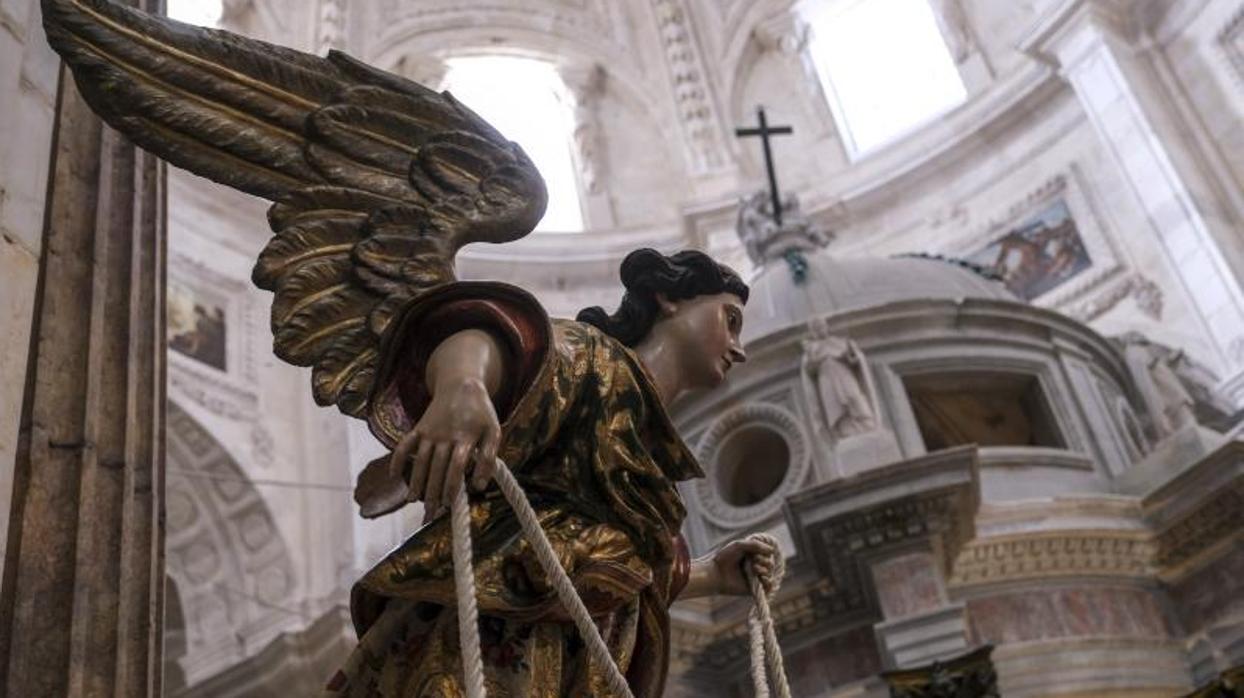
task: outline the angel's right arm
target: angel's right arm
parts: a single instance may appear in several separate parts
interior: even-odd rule
[[[505,368],[504,353],[498,341],[488,332],[478,329],[468,329],[453,334],[438,345],[429,358],[425,372],[425,382],[431,394],[431,402],[416,424],[397,445],[390,460],[391,473],[400,476],[410,463],[409,501],[423,500],[429,513],[433,516],[457,494],[457,488],[470,461],[476,461],[472,482],[477,489],[484,487],[491,476],[500,438],[500,425],[493,401],[500,389]]]

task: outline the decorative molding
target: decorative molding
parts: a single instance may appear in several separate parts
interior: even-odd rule
[[[1218,42],[1234,71],[1235,77],[1240,87],[1244,89],[1244,4],[1242,4],[1218,33]]]
[[[673,87],[675,108],[684,137],[684,144],[690,170],[697,175],[709,174],[728,166],[728,148],[713,96],[705,63],[696,39],[685,0],[653,0],[653,7],[671,83]]]
[[[1080,302],[1061,309],[1064,313],[1081,322],[1088,323],[1111,310],[1126,298],[1132,298],[1141,312],[1150,319],[1160,321],[1165,303],[1162,289],[1152,280],[1140,273],[1135,273],[1108,287],[1100,293]]]
[[[168,379],[170,390],[216,415],[237,421],[254,421],[258,416],[259,398],[255,388],[259,379],[256,359],[261,310],[253,297],[253,290],[247,282],[215,271],[202,262],[182,254],[170,254],[168,274],[171,280],[190,288],[196,293],[221,302],[226,317],[226,370],[222,371],[175,351],[168,351]]]
[[[1068,577],[1101,576],[1135,578],[1152,577],[1151,561],[1156,548],[1149,533],[1139,531],[1113,530],[1067,530],[1026,533],[974,540],[965,545],[955,561],[947,586],[958,588],[1023,580]]]
[[[233,382],[219,378],[197,368],[198,364],[190,359],[182,359],[178,356],[169,362],[170,368],[168,376],[169,386],[172,392],[193,402],[215,415],[237,421],[253,421],[259,417],[259,401],[257,393],[237,387]]]
[[[800,420],[790,411],[775,404],[758,402],[741,406],[722,415],[706,432],[698,444],[697,454],[701,462],[708,465],[708,477],[697,480],[694,485],[697,500],[704,517],[715,524],[733,530],[756,524],[780,511],[786,498],[805,483],[811,466],[811,451],[809,439]],[[733,434],[749,426],[763,426],[779,434],[786,441],[790,459],[786,473],[781,482],[765,499],[753,505],[742,507],[730,504],[721,495],[717,478],[721,446]]]
[[[967,235],[946,247],[956,257],[967,257],[991,243],[1026,216],[1036,213],[1060,199],[1065,203],[1092,264],[1089,268],[1032,300],[1032,304],[1067,312],[1071,305],[1099,288],[1122,271],[1117,245],[1088,194],[1089,189],[1085,177],[1076,164],[1071,163],[1061,172],[1049,178],[1015,202],[989,215]],[[1107,310],[1139,287],[1129,286],[1124,293],[1106,304]],[[955,206],[938,216],[958,216]],[[1157,312],[1162,309],[1159,290]]]
[[[1155,566],[1161,579],[1167,582],[1177,581],[1215,558],[1232,545],[1244,542],[1244,440],[1229,440],[1166,483],[1147,494],[1142,502],[1145,520],[1156,533]]]
[[[1155,563],[1162,571],[1164,578],[1180,572],[1203,553],[1219,546],[1225,541],[1244,539],[1244,478],[1240,478],[1231,486],[1216,492],[1202,502],[1189,513],[1170,525],[1157,536]]]
[[[800,556],[811,560],[818,572],[830,581],[841,611],[874,611],[876,605],[866,561],[887,551],[912,546],[926,546],[939,553],[938,564],[943,574],[948,574],[963,545],[974,536],[974,521],[980,499],[977,454],[975,446],[942,451],[796,493],[787,501],[786,514]]]

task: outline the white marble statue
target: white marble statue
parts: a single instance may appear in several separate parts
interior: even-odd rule
[[[801,370],[810,412],[818,432],[827,432],[831,439],[837,440],[877,430],[878,424],[875,408],[875,392],[864,355],[856,343],[848,338],[832,335],[825,318],[815,318],[808,323],[809,336],[802,341],[804,351]]]
[[[1196,421],[1194,409],[1196,401],[1174,368],[1182,361],[1186,362],[1182,351],[1175,351],[1151,341],[1137,333],[1129,333],[1115,340],[1120,343],[1126,363],[1138,390],[1145,403],[1158,439],[1165,438]]]

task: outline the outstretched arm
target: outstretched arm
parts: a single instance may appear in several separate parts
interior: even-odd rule
[[[393,476],[401,476],[409,468],[409,501],[424,501],[428,513],[434,516],[454,498],[470,462],[476,462],[471,483],[477,490],[486,485],[493,472],[501,431],[493,399],[501,387],[504,365],[502,349],[496,339],[485,330],[469,329],[451,335],[434,350],[427,364],[425,380],[431,392],[431,402],[414,427],[397,444],[389,461]]]
[[[744,570],[744,563],[750,560],[763,585],[767,587],[773,573],[773,549],[764,541],[751,538],[744,538],[731,542],[712,554],[692,561],[687,584],[678,596],[679,600],[715,595],[746,595],[751,592]]]

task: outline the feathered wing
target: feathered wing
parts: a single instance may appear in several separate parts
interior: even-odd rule
[[[189,26],[107,0],[43,0],[44,23],[50,42],[72,69],[80,90],[95,111],[135,143],[175,165],[275,203],[268,212],[274,236],[257,261],[252,278],[259,287],[276,292],[271,313],[276,355],[297,366],[312,366],[315,400],[361,417],[374,379],[379,338],[396,310],[420,293],[454,279],[453,258],[460,246],[472,242],[507,242],[528,234],[544,213],[545,185],[526,155],[448,93],[440,94],[334,51],[322,58],[215,30]]]

